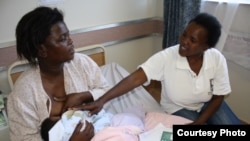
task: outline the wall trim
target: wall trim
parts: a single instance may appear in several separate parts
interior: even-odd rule
[[[140,23],[148,21],[153,21],[158,20],[156,21],[161,21],[164,19],[161,17],[153,17],[151,18],[147,18],[135,20],[128,21],[115,23],[108,24],[96,26],[90,27],[79,29],[77,29],[70,31],[70,34],[77,34],[87,32],[93,31],[106,29],[109,28],[117,27],[125,25]],[[0,48],[11,47],[9,46],[14,46],[16,45],[16,41],[14,40],[12,41],[8,41],[0,43]]]
[[[151,18],[146,18],[137,20],[133,20],[129,21],[121,22],[109,24],[96,26],[86,28],[78,29],[70,31],[71,34],[76,34],[86,32],[92,31],[99,30],[103,29],[116,27],[130,24],[140,23],[148,21],[160,20],[159,21],[163,19],[159,17],[153,17]]]
[[[139,39],[149,37],[153,37],[151,36],[159,37],[163,35],[156,33],[152,33],[152,34],[140,36],[131,38],[129,38],[122,40],[113,41],[102,43],[103,46],[106,47],[114,45],[119,44],[130,41]]]
[[[142,38],[145,38],[151,36],[158,36],[162,35],[163,31],[163,22],[160,18],[154,17],[156,18],[149,18],[137,20],[130,21],[104,25],[70,31],[71,36],[70,34],[72,40],[75,47],[75,48],[82,47],[95,44],[102,44],[105,46],[109,46],[125,42]],[[3,66],[7,66],[14,62],[14,61],[18,60],[17,55],[15,41],[9,41],[11,42],[0,43],[0,56],[0,67]]]

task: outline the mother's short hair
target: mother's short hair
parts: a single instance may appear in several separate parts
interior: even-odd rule
[[[18,57],[21,59],[25,58],[26,59],[27,59],[32,66],[36,66],[37,64],[38,48],[41,44],[45,42],[46,36],[47,38],[50,34],[51,27],[55,24],[59,22],[63,22],[63,13],[56,8],[53,8],[41,6],[42,7],[38,7],[24,15],[20,20],[17,25],[16,30],[16,46]]]

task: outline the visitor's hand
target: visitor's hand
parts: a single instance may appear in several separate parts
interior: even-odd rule
[[[92,124],[87,121],[85,121],[85,123],[86,125],[84,130],[82,132],[81,129],[84,123],[79,122],[74,131],[69,141],[90,141],[94,135],[94,129],[93,124]]]
[[[90,101],[93,101],[93,99],[92,95],[88,92],[82,92],[80,93],[76,93],[68,94],[67,97],[65,104],[63,108],[63,112],[67,111],[70,108],[81,105]]]
[[[98,99],[99,100],[97,100],[93,102],[88,103],[84,105],[74,107],[74,108],[71,109],[75,110],[88,110],[89,112],[88,116],[89,115],[90,116],[98,113],[103,107],[104,103],[102,101]]]

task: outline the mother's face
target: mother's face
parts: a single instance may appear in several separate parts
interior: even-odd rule
[[[46,38],[45,43],[42,44],[41,49],[42,47],[42,52],[46,54],[44,58],[43,56],[44,60],[46,58],[47,61],[51,63],[61,63],[69,61],[73,59],[74,55],[74,49],[73,42],[69,35],[69,31],[67,27],[64,22],[58,22],[52,26],[50,31],[50,35]]]
[[[190,57],[195,56],[199,56],[209,47],[207,43],[207,30],[202,26],[194,22],[191,22],[185,29],[181,35],[180,38],[180,43],[179,54],[182,56]]]

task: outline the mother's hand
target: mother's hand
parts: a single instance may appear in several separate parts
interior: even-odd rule
[[[90,141],[94,135],[94,129],[93,124],[92,124],[87,121],[85,123],[86,125],[84,130],[82,132],[81,129],[83,125],[83,123],[79,122],[74,131],[69,141]]]

